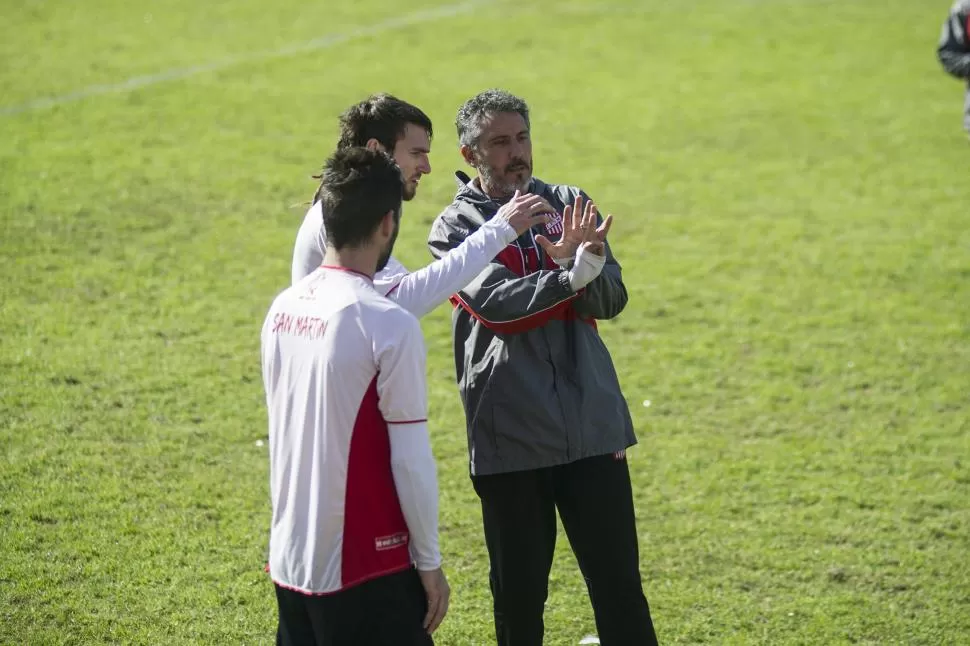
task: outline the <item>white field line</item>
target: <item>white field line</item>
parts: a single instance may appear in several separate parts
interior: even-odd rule
[[[133,77],[118,83],[92,85],[67,94],[36,99],[19,105],[0,106],[0,115],[12,115],[45,109],[58,105],[80,101],[89,98],[108,94],[121,93],[166,82],[180,80],[201,74],[226,69],[243,64],[293,56],[328,48],[351,41],[383,33],[408,26],[421,24],[468,13],[491,0],[468,0],[393,18],[368,26],[328,35],[305,42],[290,45],[274,50],[258,52],[227,58],[191,67],[175,68],[148,75]]]

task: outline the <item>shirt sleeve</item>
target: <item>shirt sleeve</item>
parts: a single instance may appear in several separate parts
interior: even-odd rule
[[[419,318],[428,313],[473,281],[506,246],[516,239],[516,231],[502,218],[493,218],[471,235],[446,252],[441,254],[434,262],[412,273],[394,273],[390,264],[387,269],[375,278],[375,288]]]
[[[380,410],[387,424],[391,451],[391,468],[403,514],[409,530],[411,555],[419,570],[432,570],[441,566],[438,532],[438,489],[435,463],[431,449],[427,423],[427,394],[425,370],[426,352],[420,325],[412,315],[398,310],[384,317],[382,328],[390,332],[377,343],[378,380],[377,384]]]
[[[406,425],[389,425],[392,473],[400,504],[410,535],[410,554],[418,569],[422,571],[434,570],[441,567],[441,556],[438,537],[438,489],[435,463],[430,445],[427,422],[418,422]]]
[[[295,284],[318,268],[323,262],[326,240],[322,215],[321,203],[317,201],[310,207],[298,232],[294,249],[291,271],[291,283]]]

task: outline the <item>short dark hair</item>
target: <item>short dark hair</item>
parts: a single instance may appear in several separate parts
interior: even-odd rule
[[[379,93],[371,96],[345,110],[339,118],[340,128],[340,135],[337,147],[365,146],[368,140],[375,139],[388,151],[392,155],[397,142],[403,137],[408,123],[423,127],[427,132],[430,139],[433,135],[432,121],[424,112],[415,106],[386,93]]]
[[[476,146],[481,135],[483,122],[493,114],[505,112],[514,112],[520,114],[523,118],[527,128],[531,128],[528,105],[524,100],[504,90],[498,89],[491,89],[481,92],[467,101],[459,108],[456,119],[456,125],[460,145]]]
[[[322,201],[323,218],[328,243],[337,249],[357,247],[365,243],[378,227],[383,217],[390,211],[394,211],[396,219],[400,217],[403,187],[403,179],[399,168],[390,156],[382,152],[369,150],[361,147],[340,148],[329,158],[324,166],[319,194]]]

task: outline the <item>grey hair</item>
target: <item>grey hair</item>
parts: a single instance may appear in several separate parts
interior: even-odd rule
[[[527,128],[531,129],[528,106],[524,100],[506,91],[498,89],[489,89],[478,94],[467,101],[459,108],[456,119],[456,125],[460,145],[476,146],[481,135],[484,121],[495,113],[510,112],[518,113],[524,120]]]

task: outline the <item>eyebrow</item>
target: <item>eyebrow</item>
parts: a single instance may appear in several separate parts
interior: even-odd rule
[[[492,137],[488,140],[491,144],[502,139],[508,139],[512,137],[512,135],[503,134]],[[525,130],[520,131],[513,136],[517,137],[521,137],[523,134],[527,135],[531,132],[527,129],[523,129]]]
[[[430,148],[423,147],[417,146],[419,147],[412,147],[411,150],[412,153],[430,153]]]

